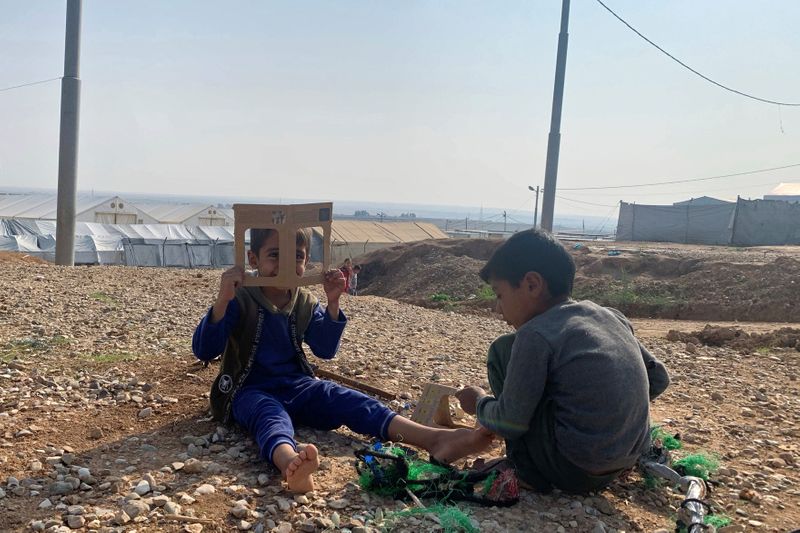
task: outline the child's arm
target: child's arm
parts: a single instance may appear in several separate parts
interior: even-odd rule
[[[651,401],[657,397],[666,390],[670,383],[670,378],[665,366],[646,349],[638,339],[636,339],[638,344],[647,373],[649,389],[649,397]],[[635,336],[633,327],[629,320],[618,310],[611,308],[606,308],[612,312],[630,331]]]
[[[640,349],[647,373],[649,388],[649,397],[651,401],[664,392],[670,384],[670,378],[665,365],[657,359],[637,340]]]
[[[234,267],[222,273],[218,296],[214,304],[197,327],[193,335],[192,344],[193,353],[200,360],[210,360],[219,355],[224,351],[230,331],[238,321],[240,312],[238,304],[235,300],[235,292],[237,287],[242,284],[244,272],[240,267]]]
[[[508,365],[502,392],[499,398],[484,396],[477,399],[476,410],[478,422],[490,431],[504,438],[512,439],[520,437],[528,431],[531,419],[542,397],[547,379],[551,348],[539,334],[518,330]]]
[[[340,270],[333,269],[325,273],[323,286],[327,297],[327,308],[323,310],[319,303],[315,305],[310,322],[305,335],[305,341],[311,348],[313,353],[317,356],[324,359],[330,359],[334,357],[338,349],[347,320],[340,308],[339,301],[344,289],[344,276]]]
[[[337,269],[331,269],[325,273],[324,277],[323,286],[327,299],[327,310],[331,319],[335,320],[339,320],[340,314],[340,308],[339,304],[341,295],[345,291],[346,281],[343,273]]]

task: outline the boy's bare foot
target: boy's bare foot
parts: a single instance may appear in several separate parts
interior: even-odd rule
[[[494,439],[494,435],[485,430],[459,429],[440,433],[434,444],[428,451],[431,457],[443,463],[450,463],[465,456],[481,452],[488,448]]]
[[[314,490],[314,483],[312,474],[318,469],[320,462],[318,451],[316,447],[312,444],[308,444],[299,449],[297,456],[287,465],[285,472],[286,480],[291,492],[302,493],[309,492]]]

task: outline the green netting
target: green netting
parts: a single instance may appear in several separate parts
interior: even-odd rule
[[[704,523],[708,525],[718,529],[724,527],[728,525],[732,522],[731,518],[724,515],[707,515],[704,519]]]
[[[440,503],[426,508],[411,508],[401,511],[390,513],[387,516],[387,520],[417,515],[431,514],[437,517],[440,525],[445,533],[455,533],[459,532],[474,533],[480,532],[471,522],[467,513],[456,506],[446,506]]]
[[[664,485],[665,481],[664,479],[658,477],[648,473],[645,473],[643,478],[644,480],[644,484],[647,489],[655,489],[660,487]]]
[[[703,480],[707,480],[711,474],[715,473],[719,466],[719,458],[713,455],[701,453],[688,455],[672,463],[674,467],[682,469],[685,475],[693,476],[702,478]]]
[[[653,426],[651,429],[651,441],[661,440],[663,447],[670,451],[683,448],[680,440],[666,432],[659,426]]]

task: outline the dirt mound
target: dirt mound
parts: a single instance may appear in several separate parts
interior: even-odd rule
[[[49,264],[42,259],[38,258],[22,253],[16,252],[0,251],[0,263],[24,263],[45,264]]]
[[[574,295],[575,299],[590,299],[604,305],[615,307],[633,317],[728,321],[800,322],[800,266],[800,261],[788,256],[778,256],[770,261],[764,254],[764,262],[730,262],[703,255],[703,250],[683,249],[654,252],[623,250],[610,250],[573,244],[569,249],[577,265]],[[383,296],[430,307],[445,307],[484,312],[494,306],[492,294],[478,276],[479,270],[502,241],[494,239],[454,239],[443,241],[427,241],[400,245],[374,252],[356,259],[363,267],[359,280],[360,293]]]
[[[582,274],[588,276],[607,275],[619,279],[628,276],[646,275],[651,277],[668,279],[683,276],[698,269],[701,263],[699,259],[676,258],[661,256],[649,255],[636,257],[628,256],[609,256],[598,258],[594,257],[587,261],[580,261],[586,265],[582,269]]]
[[[497,246],[499,241],[460,239],[449,241],[424,241],[406,245],[400,245],[376,251],[356,259],[356,263],[363,267],[359,277],[359,293],[382,296],[420,304],[474,299],[484,285],[477,273]]]
[[[744,351],[749,351],[768,348],[793,348],[800,351],[800,329],[792,328],[783,328],[767,333],[755,333],[749,334],[740,328],[728,327],[719,327],[707,325],[703,330],[687,333],[674,330],[670,330],[667,335],[668,340],[708,346],[720,347],[724,346]]]

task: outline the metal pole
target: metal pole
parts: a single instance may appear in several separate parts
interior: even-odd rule
[[[528,186],[528,190],[535,192],[534,216],[533,221],[533,228],[535,229],[537,225],[538,215],[538,209],[539,197],[540,187],[537,185],[535,189],[533,186]]]
[[[566,62],[568,35],[568,24],[570,0],[562,0],[561,24],[558,42],[556,68],[551,120],[551,126],[548,140],[541,227],[552,232],[553,226],[553,220],[560,142],[560,127],[562,107]]]
[[[78,145],[80,90],[79,67],[81,22],[82,0],[67,0],[67,8],[65,46],[64,73],[62,80],[58,182],[56,239],[55,261],[57,265],[74,266],[74,244],[76,205],[77,159]]]

